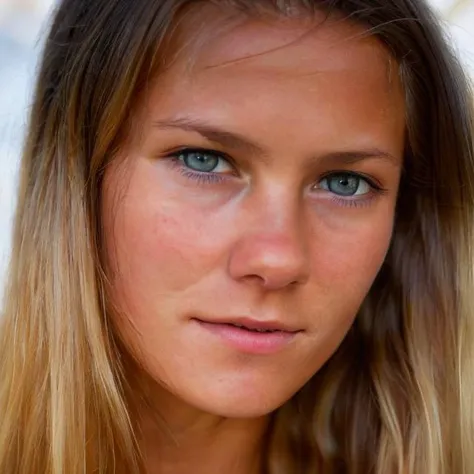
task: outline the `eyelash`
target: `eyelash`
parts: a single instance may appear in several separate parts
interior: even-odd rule
[[[217,184],[222,182],[226,179],[223,174],[210,172],[202,172],[194,171],[186,166],[180,158],[180,155],[196,153],[203,153],[224,160],[233,166],[232,159],[224,153],[202,148],[181,148],[169,154],[165,158],[169,159],[174,168],[175,168],[185,177],[195,181],[199,184]]]
[[[342,207],[355,208],[365,207],[371,204],[372,201],[378,196],[385,195],[388,191],[372,178],[362,173],[350,171],[342,169],[338,169],[327,173],[320,178],[320,182],[325,179],[328,179],[337,175],[345,175],[349,177],[354,177],[364,181],[370,186],[370,192],[361,197],[357,196],[350,196],[344,197],[331,192],[331,201]]]
[[[221,173],[205,172],[194,171],[185,165],[179,156],[194,153],[201,153],[215,157],[223,160],[234,166],[231,157],[222,152],[204,148],[180,148],[165,156],[165,158],[169,159],[172,166],[186,178],[193,180],[202,185],[211,184],[216,184],[224,182],[228,176]],[[342,169],[338,169],[325,174],[320,178],[320,182],[336,175],[343,175],[355,177],[364,181],[369,185],[371,192],[361,198],[351,196],[345,197],[332,193],[331,201],[342,207],[356,208],[369,205],[376,196],[388,192],[381,185],[372,178],[362,173],[354,172]]]

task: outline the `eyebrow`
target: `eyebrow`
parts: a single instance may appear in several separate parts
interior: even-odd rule
[[[217,127],[206,124],[206,123],[187,118],[174,119],[154,122],[154,126],[160,128],[174,128],[197,133],[211,142],[217,143],[226,148],[237,149],[247,152],[253,155],[260,155],[264,156],[268,154],[266,150],[256,143],[240,134],[224,130]]]
[[[224,148],[237,149],[252,155],[265,157],[269,155],[268,151],[260,145],[244,136],[238,133],[228,131],[194,119],[184,117],[171,119],[154,121],[153,124],[156,128],[165,129],[169,128],[174,129],[180,129],[185,131],[197,133],[209,141],[218,144]],[[331,152],[320,155],[317,159],[321,165],[334,166],[352,165],[370,159],[380,159],[385,160],[396,166],[400,166],[402,159],[378,148],[369,148],[358,150],[344,150]]]

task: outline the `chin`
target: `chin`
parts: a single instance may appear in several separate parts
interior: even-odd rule
[[[296,391],[289,393],[285,390],[284,393],[280,393],[269,385],[263,390],[247,389],[250,387],[245,387],[230,391],[220,390],[211,392],[207,391],[184,398],[186,402],[204,412],[218,416],[229,418],[256,418],[266,416],[278,409],[292,397]]]
[[[243,419],[264,417],[270,414],[279,408],[284,404],[284,401],[277,403],[267,403],[257,400],[235,399],[233,400],[220,400],[213,404],[199,407],[204,411],[210,414],[226,418],[239,418]]]

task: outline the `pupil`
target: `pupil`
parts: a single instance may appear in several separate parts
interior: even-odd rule
[[[187,166],[197,171],[204,172],[210,172],[216,168],[218,164],[218,158],[208,154],[199,152],[193,152],[195,153],[190,153],[184,156],[184,161]]]
[[[359,185],[359,178],[354,176],[335,176],[329,181],[329,185],[330,191],[340,195],[348,196],[353,195],[357,192]]]

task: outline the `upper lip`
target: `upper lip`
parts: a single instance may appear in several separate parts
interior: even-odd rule
[[[205,323],[214,324],[226,324],[242,326],[248,329],[255,330],[269,330],[286,332],[291,333],[296,333],[302,331],[302,330],[285,324],[281,322],[273,320],[258,320],[246,317],[231,317],[227,318],[213,319],[208,319],[196,318],[197,320]]]

